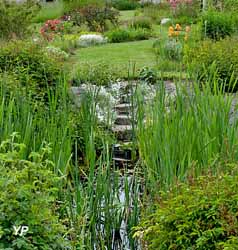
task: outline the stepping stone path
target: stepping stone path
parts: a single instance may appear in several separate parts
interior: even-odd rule
[[[119,82],[116,88],[118,91],[117,95],[116,100],[112,108],[112,110],[116,117],[112,124],[112,129],[118,141],[118,143],[113,146],[113,159],[116,166],[125,167],[129,167],[132,163],[132,151],[129,146],[132,144],[133,134],[133,123],[136,124],[135,118],[132,117],[133,109],[135,113],[136,108],[132,104],[132,96],[137,86],[135,82]],[[86,84],[85,86],[75,87],[71,87],[71,91],[74,97],[74,101],[77,106],[80,106],[80,101],[82,96],[87,90]],[[238,112],[237,108],[238,100],[238,95],[233,95],[233,100],[231,105],[230,116],[230,124],[233,124],[238,118]],[[176,87],[174,83],[170,81],[165,81],[165,92],[167,96],[172,97],[176,96]],[[156,91],[155,87],[151,85],[147,85],[145,92],[150,94],[145,97],[145,101],[153,98]],[[191,87],[188,87],[188,93],[192,95],[193,91]],[[105,89],[110,93],[111,89]]]
[[[115,105],[112,109],[115,114],[115,119],[112,125],[112,130],[116,137],[119,142],[113,146],[113,159],[116,166],[123,167],[129,167],[132,162],[132,151],[130,147],[133,137],[133,122],[136,124],[135,118],[134,121],[132,115],[136,108],[132,104],[132,96],[136,88],[137,84],[136,82],[119,82],[117,88],[119,91]],[[79,87],[71,87],[71,91],[74,97],[74,101],[76,106],[80,106],[81,99],[83,94],[87,91],[87,84]],[[174,83],[168,81],[165,83],[166,93],[173,96],[176,94],[176,88]],[[155,87],[151,85],[147,85],[145,92],[149,93],[144,100],[153,98],[153,95],[156,91]],[[95,86],[91,89],[93,89],[97,86]],[[108,90],[110,94],[110,89],[108,89]]]

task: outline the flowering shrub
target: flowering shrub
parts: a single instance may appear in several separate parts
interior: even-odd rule
[[[103,35],[95,34],[84,34],[86,35],[81,35],[79,38],[78,43],[80,47],[86,47],[99,45],[107,43],[107,39],[102,36]]]
[[[56,34],[62,34],[64,27],[62,21],[57,19],[53,19],[55,20],[50,20],[46,21],[42,28],[41,26],[40,32],[44,39],[46,39],[48,41],[54,40],[53,39]]]
[[[175,9],[176,8],[181,4],[191,4],[193,0],[170,0],[168,1],[171,7]]]
[[[51,46],[47,46],[46,49],[47,54],[53,55],[54,56],[59,59],[65,60],[68,59],[69,55],[64,51],[57,47]]]
[[[185,41],[187,41],[189,37],[190,30],[191,30],[190,26],[186,26],[184,30],[183,30],[181,25],[180,24],[176,24],[174,28],[174,26],[170,26],[168,30],[168,34],[169,38],[178,40],[179,39],[184,38]]]

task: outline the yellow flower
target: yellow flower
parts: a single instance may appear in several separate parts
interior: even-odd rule
[[[185,30],[188,34],[189,33],[191,29],[190,26],[186,26]]]
[[[175,31],[175,35],[178,36],[179,36],[179,31]]]
[[[170,37],[174,35],[174,28],[171,26],[169,27],[168,36],[170,36]]]
[[[186,34],[184,38],[185,41],[189,40],[188,39],[188,35]]]

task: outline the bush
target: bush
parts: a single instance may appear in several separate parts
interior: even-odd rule
[[[152,28],[152,23],[150,19],[148,18],[142,17],[144,18],[138,17],[140,18],[135,18],[132,22],[130,26],[132,27],[130,28],[137,29],[146,29],[151,30]]]
[[[232,16],[228,13],[224,13],[211,10],[208,10],[202,17],[202,32],[203,36],[214,40],[219,40],[224,38],[227,36],[231,36],[234,31],[234,20]]]
[[[184,59],[190,66],[193,72],[201,83],[209,82],[210,79],[215,78],[218,82],[220,87],[222,87],[227,91],[238,91],[238,84],[236,84],[238,79],[238,40],[234,38],[228,38],[223,40],[215,42],[215,43],[209,40],[207,41],[203,41],[199,46],[185,50],[185,55]]]
[[[107,38],[108,36],[108,41],[112,43],[117,43],[130,41],[145,40],[149,39],[151,35],[151,32],[145,29],[124,29],[120,28],[120,29],[113,30],[106,33]]]
[[[44,49],[39,46],[40,45],[25,42],[23,41],[16,41],[3,46],[0,49],[0,73],[5,72],[13,73],[17,78],[21,84],[20,88],[26,89],[29,93],[29,94],[33,94],[36,98],[40,98],[44,97],[47,93],[47,89],[54,89],[58,80],[59,80],[61,69],[60,65],[57,60],[53,57],[46,54]]]
[[[25,3],[16,3],[15,1],[1,0],[0,3],[0,38],[4,39],[8,39],[17,38],[15,37],[23,38],[28,32],[28,27],[30,24],[32,17],[36,14],[39,9],[39,7],[34,0],[28,0],[23,2]]]
[[[139,73],[139,79],[142,81],[146,82],[148,84],[154,84],[156,83],[158,78],[157,73],[155,70],[147,67],[145,67],[141,69]]]
[[[63,235],[67,232],[58,217],[57,212],[57,187],[60,184],[59,179],[50,169],[53,167],[52,162],[47,159],[47,154],[50,152],[48,147],[42,148],[41,152],[33,152],[28,160],[21,158],[21,153],[25,146],[14,142],[15,141],[14,137],[1,143],[0,148],[0,169],[1,173],[0,180],[0,232],[0,249],[24,249],[29,250],[36,249],[40,250],[63,249],[67,249],[67,241]],[[17,228],[21,226],[26,226],[30,229],[22,236],[14,235],[14,226]]]
[[[108,7],[102,7],[95,5],[89,5],[87,6],[82,8],[78,10],[75,10],[70,13],[70,16],[72,16],[72,20],[75,24],[80,25],[86,23],[90,30],[91,31],[103,32],[106,30],[107,26],[107,22],[109,22],[113,24],[113,25],[117,25],[118,21],[119,13],[118,11],[112,8]]]
[[[119,10],[134,10],[140,6],[140,5],[137,1],[133,0],[113,0],[112,5],[115,8]]]
[[[168,192],[162,192],[158,195],[160,201],[154,214],[146,217],[137,230],[136,235],[142,235],[143,240],[148,244],[148,250],[155,250],[182,249],[204,250],[237,249],[233,247],[237,245],[238,229],[237,208],[238,198],[237,194],[238,190],[238,176],[224,175],[218,176],[207,176],[201,177],[197,180],[191,179],[189,184],[178,184],[173,189]]]

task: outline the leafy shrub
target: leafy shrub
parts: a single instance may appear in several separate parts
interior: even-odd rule
[[[28,32],[28,27],[31,21],[32,17],[36,14],[39,9],[39,7],[34,0],[29,0],[25,1],[22,3],[16,3],[15,1],[1,0],[0,3],[0,38],[6,39],[17,38],[15,37],[23,38]]]
[[[198,178],[197,180],[191,179],[190,184],[178,184],[168,192],[161,192],[159,195],[160,200],[155,213],[145,218],[143,222],[135,235],[141,235],[148,245],[149,250],[185,249],[201,250],[237,249],[233,247],[237,244],[238,231],[237,206],[238,198],[237,194],[238,190],[238,176],[224,175],[219,176],[206,176]]]
[[[71,53],[74,49],[78,47],[78,35],[70,34],[66,34],[62,36],[57,36],[52,42],[51,40],[51,45],[59,48],[67,53]]]
[[[142,17],[144,18],[138,17],[140,18],[135,18],[132,22],[130,26],[132,27],[130,28],[137,29],[146,29],[151,30],[152,28],[152,23],[150,19],[148,18]]]
[[[146,82],[146,83],[151,84],[155,84],[157,80],[157,76],[156,71],[150,68],[146,67],[145,67],[141,69],[139,73],[139,79]]]
[[[223,40],[215,42],[215,43],[209,40],[208,41],[204,41],[198,46],[185,50],[185,55],[184,59],[190,66],[192,70],[198,78],[200,82],[205,83],[210,81],[208,79],[215,78],[222,87],[227,91],[237,91],[238,87],[236,83],[238,79],[238,43],[237,39],[233,38],[234,39],[228,38]]]
[[[134,0],[113,0],[112,5],[115,8],[119,10],[134,10],[140,6],[138,2]]]
[[[65,228],[58,218],[57,211],[57,187],[60,184],[59,179],[52,171],[53,163],[46,158],[49,151],[48,147],[42,148],[42,152],[32,152],[29,160],[21,159],[21,153],[24,149],[25,145],[16,143],[14,139],[16,135],[12,138],[1,143],[0,148],[0,169],[1,173],[0,180],[0,232],[0,249],[37,249],[41,250],[60,249],[67,249],[67,241],[63,236],[66,232]],[[14,226],[17,228],[24,225],[28,226],[29,230],[24,236],[14,235]]]
[[[227,36],[231,36],[234,31],[234,22],[233,17],[229,13],[225,13],[219,12],[212,10],[208,10],[202,17],[202,32],[204,37],[210,38],[214,40],[217,40],[225,38]]]
[[[129,41],[146,40],[150,38],[151,34],[151,32],[147,30],[143,29],[127,29],[119,28],[121,29],[117,29],[107,32],[106,35],[108,37],[108,41],[112,43],[117,43]]]
[[[128,41],[130,41],[130,34],[128,30],[124,29],[115,29],[117,30],[113,30],[106,33],[107,38],[108,36],[108,41],[114,43],[118,43]]]
[[[39,46],[40,45],[25,42],[23,41],[19,41],[17,42],[13,42],[3,46],[0,49],[0,72],[9,72],[15,74],[19,81],[21,85],[21,87],[26,89],[37,98],[41,98],[45,96],[47,88],[54,89],[58,80],[60,75],[61,69],[60,65],[56,59],[46,54],[44,49]]]

